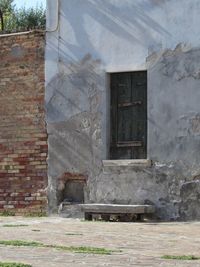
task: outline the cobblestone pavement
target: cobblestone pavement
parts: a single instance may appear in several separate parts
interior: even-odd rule
[[[0,240],[17,240],[36,241],[53,245],[102,247],[107,249],[116,250],[110,255],[103,255],[81,254],[48,248],[18,247],[11,247],[0,245],[0,261],[18,262],[31,264],[34,267],[49,267],[53,266],[60,267],[74,267],[85,266],[90,267],[111,266],[116,267],[143,266],[156,266],[169,267],[173,266],[194,267],[200,267],[200,261],[165,260],[160,257],[167,254],[174,255],[191,255],[200,256],[200,222],[186,223],[180,223],[176,222],[170,223],[121,223],[99,222],[88,222],[77,220],[58,218],[33,218],[11,217],[0,217]],[[13,227],[4,227],[8,224],[24,224],[29,226]]]

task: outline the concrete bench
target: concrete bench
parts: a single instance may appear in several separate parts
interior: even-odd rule
[[[101,215],[102,219],[109,220],[110,216],[113,215],[117,216],[116,215],[120,216],[125,215],[133,215],[137,217],[137,220],[141,220],[141,219],[144,215],[153,214],[155,211],[155,207],[151,205],[131,205],[111,204],[80,204],[80,205],[82,212],[84,212],[86,221],[87,220],[91,220],[93,219],[93,215]]]

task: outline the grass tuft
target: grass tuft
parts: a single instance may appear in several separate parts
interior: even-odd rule
[[[15,216],[15,212],[9,210],[5,210],[1,212],[0,211],[0,216],[7,217],[11,216]]]
[[[33,247],[52,248],[60,250],[72,252],[77,253],[92,254],[96,254],[111,255],[112,252],[122,252],[120,251],[114,251],[109,249],[103,248],[89,247],[85,247],[83,246],[79,247],[69,246],[71,247],[56,245],[47,245],[39,242],[31,241],[13,240],[0,240],[0,245],[10,246],[23,247]]]
[[[24,214],[24,217],[29,217],[31,218],[34,217],[32,218],[37,217],[47,217],[47,213],[44,211],[41,211],[37,212],[28,212]]]
[[[55,249],[67,251],[76,253],[91,254],[98,254],[107,255],[111,255],[112,252],[116,252],[115,251],[103,248],[89,247],[75,247],[73,246],[69,247],[53,245],[48,245],[45,247],[51,248],[55,248]]]
[[[93,254],[111,255],[112,251],[113,253],[114,251],[103,248],[87,247],[71,247],[71,250],[77,253]]]
[[[161,257],[163,258],[162,259],[177,260],[200,260],[200,257],[197,257],[193,255],[177,255],[179,256],[173,255],[165,255]]]
[[[1,227],[26,227],[30,225],[22,224],[5,224]]]
[[[19,263],[14,263],[4,262],[0,262],[0,267],[33,267],[31,265]]]
[[[14,240],[0,240],[0,245],[10,246],[23,247],[21,246],[25,247],[23,246],[28,247],[43,247],[43,244],[39,242],[32,241],[28,241]]]
[[[70,236],[82,236],[84,234],[78,233],[65,233],[65,235]]]

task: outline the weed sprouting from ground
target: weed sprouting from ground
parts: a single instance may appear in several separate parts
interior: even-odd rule
[[[32,218],[37,217],[47,217],[47,212],[45,211],[39,211],[27,212],[23,214],[18,214],[10,210],[5,210],[0,212],[0,216],[5,217],[10,217],[10,216],[12,217],[18,215],[25,217],[30,217],[30,218],[34,217]]]
[[[37,212],[29,212],[28,214],[28,212],[24,214],[24,217],[31,217],[29,218],[40,217],[38,218],[43,217],[47,217],[47,213],[44,211],[41,211]]]
[[[177,260],[200,260],[200,257],[197,257],[193,255],[166,255],[162,256],[162,259]]]
[[[5,210],[1,212],[0,211],[0,216],[7,217],[11,216],[15,216],[15,213],[13,211]]]
[[[4,262],[0,262],[0,267],[33,267],[31,265],[19,263],[14,263]]]
[[[65,235],[70,236],[82,236],[84,234],[78,233],[65,233]]]
[[[0,245],[10,246],[23,247],[29,247],[27,246],[34,247],[43,247],[43,244],[39,242],[31,241],[14,240],[13,240],[1,240],[0,243]]]
[[[55,248],[61,250],[73,252],[77,253],[90,254],[98,254],[107,255],[111,255],[112,252],[116,252],[115,251],[103,248],[89,247],[76,247],[72,246],[70,247],[60,246],[56,246],[52,245],[54,246],[47,246],[50,247]]]
[[[1,227],[26,227],[30,225],[22,224],[5,224]]]
[[[81,246],[79,247],[69,246],[71,247],[66,246],[56,245],[49,245],[38,242],[32,241],[13,240],[0,240],[0,245],[10,246],[23,247],[32,247],[45,248],[49,248],[61,250],[71,252],[77,253],[92,254],[96,254],[111,255],[112,252],[119,252],[121,251],[116,251],[104,248],[90,247]]]

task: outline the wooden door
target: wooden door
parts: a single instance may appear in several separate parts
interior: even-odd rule
[[[117,73],[111,74],[111,134],[110,159],[145,159],[147,156],[147,89],[147,71],[139,71],[137,72],[121,73]]]

